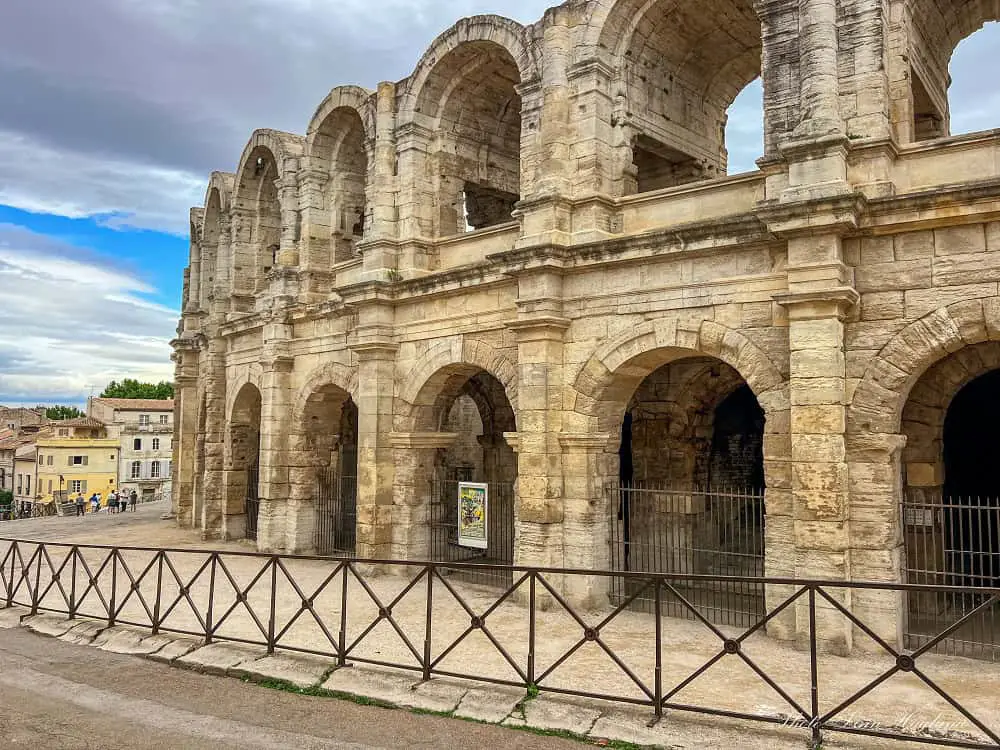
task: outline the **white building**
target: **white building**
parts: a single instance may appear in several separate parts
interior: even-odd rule
[[[88,415],[106,423],[109,436],[121,440],[118,485],[125,493],[135,489],[142,500],[152,500],[161,497],[169,497],[171,492],[172,446],[174,423],[174,401],[170,400],[91,398],[88,402]]]

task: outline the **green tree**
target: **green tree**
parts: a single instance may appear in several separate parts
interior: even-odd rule
[[[101,394],[101,398],[140,399],[172,399],[174,395],[174,387],[172,383],[164,381],[157,383],[146,383],[129,378],[119,381],[111,381]]]
[[[57,405],[38,408],[44,408],[46,417],[51,420],[60,420],[77,418],[84,416],[83,412],[77,408],[72,406]]]

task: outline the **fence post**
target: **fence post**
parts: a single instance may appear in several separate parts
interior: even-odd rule
[[[278,560],[276,556],[272,556],[271,561],[271,584],[270,605],[267,652],[271,656],[275,650],[276,608],[276,588],[277,566]]]
[[[212,627],[214,604],[214,598],[216,573],[218,553],[212,553],[210,557],[210,583],[205,623],[205,634],[204,641],[206,645],[212,643]]]
[[[342,667],[346,666],[346,640],[347,618],[348,586],[348,572],[351,568],[351,563],[348,561],[343,563],[342,574],[343,578],[342,583],[342,593],[341,608],[340,627],[338,639],[338,667]]]
[[[14,541],[11,548],[10,559],[11,557],[11,567],[10,578],[8,583],[8,587],[6,603],[7,608],[13,606],[13,599],[15,587],[14,583],[15,567],[16,559],[18,556],[18,542]]]
[[[39,603],[40,578],[42,558],[42,551],[45,545],[38,544],[36,548],[36,554],[37,562],[35,570],[35,584],[32,593],[32,603],[31,614],[35,616],[38,612]]]
[[[76,595],[77,561],[78,555],[78,548],[74,545],[71,549],[72,562],[71,567],[71,581],[70,604],[69,619],[75,619],[77,606]]]
[[[109,600],[108,623],[108,627],[112,627],[115,622],[115,610],[117,586],[117,563],[118,552],[117,548],[113,548],[111,555],[112,579],[112,586]]]
[[[425,567],[425,573],[427,577],[425,632],[423,662],[423,680],[427,681],[431,679],[431,651],[433,600],[433,582],[434,566],[431,564]]]
[[[811,712],[810,725],[812,733],[811,747],[816,750],[822,746],[822,733],[819,724],[819,697],[817,651],[816,602],[816,593],[815,584],[809,584],[809,626],[810,648],[810,670]]]
[[[157,635],[159,631],[162,588],[163,562],[165,552],[161,550],[157,556],[157,569],[156,592],[154,604],[152,631],[152,635]]]
[[[657,578],[654,581],[655,650],[654,683],[655,706],[654,710],[655,722],[661,721],[663,715],[662,694],[662,638],[661,579]]]
[[[527,689],[534,685],[535,679],[535,645],[536,623],[536,571],[529,571],[529,633],[527,675],[528,681]]]

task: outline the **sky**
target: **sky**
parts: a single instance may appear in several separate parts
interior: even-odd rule
[[[493,12],[530,24],[541,17],[548,0],[0,0],[0,278],[0,404],[80,403],[114,378],[171,379],[170,346],[179,313],[183,269],[188,259],[188,208],[202,204],[210,171],[232,171],[251,132],[260,126],[303,133],[314,110],[333,86],[352,83],[372,88],[380,81],[405,78],[433,38],[462,16]],[[996,67],[990,51],[1000,45],[1000,33],[992,28],[963,42],[953,62],[953,132],[962,132],[1000,126],[1000,91],[983,72]],[[761,89],[754,83],[733,103],[727,133],[731,172],[751,170],[761,151]]]

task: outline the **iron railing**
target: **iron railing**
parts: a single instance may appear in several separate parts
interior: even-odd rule
[[[246,478],[245,510],[246,538],[250,540],[256,540],[258,535],[258,525],[260,504],[259,495],[259,464],[255,463],[247,469]]]
[[[1000,589],[975,589],[982,602],[912,652],[900,650],[844,602],[925,592],[962,594],[957,587],[767,578],[741,579],[768,589],[769,611],[748,628],[734,629],[714,625],[683,592],[692,583],[734,583],[734,577],[418,562],[48,543],[0,539],[0,604],[65,615],[192,636],[205,642],[228,641],[331,658],[339,669],[355,662],[408,670],[425,680],[445,676],[649,707],[654,722],[668,710],[759,722],[804,731],[818,748],[825,731],[964,748],[1000,748],[1000,716],[990,680],[978,663],[932,655],[934,648],[982,612],[1000,604]],[[615,576],[632,582],[627,600],[600,612],[572,606],[563,591],[586,588],[598,590]],[[512,582],[501,591],[463,587],[442,569],[501,570]],[[827,644],[843,640],[843,626],[865,639],[875,652],[850,660],[828,653]],[[951,710],[967,729],[944,729],[940,717],[926,724],[914,721],[932,700]],[[793,615],[799,651],[764,634]],[[666,604],[674,600],[688,610],[694,622],[665,618]],[[640,594],[652,597],[653,616],[627,611]],[[887,698],[879,689],[897,676],[907,684]],[[896,723],[879,711],[892,702],[906,719]],[[691,698],[692,686],[709,680],[709,691]],[[861,683],[845,687],[841,681],[854,675]],[[699,654],[692,644],[698,638],[707,645]],[[778,708],[760,700],[762,691]],[[619,627],[627,631],[623,641],[615,633]],[[560,671],[575,668],[569,680]]]
[[[976,609],[989,594],[982,590],[1000,586],[1000,498],[975,498],[939,497],[932,500],[905,499],[901,512],[904,527],[906,580],[911,583],[942,584],[965,587],[962,593],[952,591],[923,593],[909,597],[906,630],[907,647],[920,647],[941,629],[941,625]],[[936,646],[939,652],[1000,662],[1000,613],[989,609],[969,620],[963,628]]]
[[[354,555],[356,540],[357,497],[357,476],[342,475],[336,468],[324,468],[317,471],[316,514],[316,524],[314,538],[316,552],[320,555]]]
[[[653,482],[636,481],[626,485],[609,485],[611,567],[620,570],[655,573],[758,577],[764,575],[764,494],[762,490],[680,490]],[[764,615],[764,588],[758,583],[731,582],[724,585],[714,581],[706,585],[695,583],[684,595],[714,623],[747,627]],[[621,602],[632,594],[627,579],[614,579],[612,583],[612,601]],[[648,592],[633,599],[633,608],[650,611],[654,603]],[[678,602],[667,603],[667,615],[690,618],[688,610]]]

